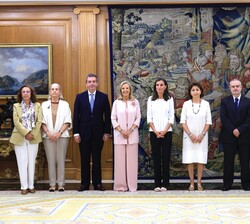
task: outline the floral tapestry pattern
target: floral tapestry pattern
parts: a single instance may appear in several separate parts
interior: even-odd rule
[[[187,177],[186,166],[182,164],[182,129],[179,122],[183,103],[188,99],[187,89],[190,83],[195,81],[200,83],[204,89],[204,99],[210,103],[213,123],[209,131],[209,146],[208,161],[204,173],[204,177],[210,178],[223,176],[223,149],[218,140],[221,126],[220,117],[220,103],[222,98],[229,94],[228,83],[234,78],[240,79],[243,85],[243,95],[250,97],[250,42],[249,38],[250,32],[250,9],[248,4],[241,7],[201,7],[179,8],[175,7],[147,8],[136,8],[110,7],[110,24],[112,36],[112,67],[114,98],[116,98],[119,85],[122,81],[126,80],[130,82],[134,89],[133,93],[140,103],[142,118],[140,127],[139,162],[139,178],[151,178],[153,174],[148,126],[146,117],[148,96],[152,95],[154,81],[159,77],[165,78],[169,86],[169,90],[174,97],[175,105],[175,123],[173,129],[173,140],[170,171],[172,177]],[[236,157],[235,170],[235,176],[239,175],[239,161]]]

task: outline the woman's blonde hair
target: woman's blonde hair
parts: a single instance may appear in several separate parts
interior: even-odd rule
[[[58,87],[60,91],[59,99],[63,99],[62,89],[60,85],[57,83],[52,83],[49,90],[51,90],[53,84],[54,85],[58,85]],[[51,95],[49,94],[48,100],[51,100]]]
[[[118,99],[121,100],[122,100],[122,87],[124,84],[128,84],[129,86],[130,91],[129,96],[129,100],[134,100],[135,98],[132,93],[133,92],[133,88],[131,84],[127,81],[122,81],[124,82],[121,82],[119,89],[119,94]]]

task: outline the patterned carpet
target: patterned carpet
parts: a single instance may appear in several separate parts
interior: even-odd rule
[[[170,191],[157,193],[152,191],[138,191],[134,193],[128,192],[123,193],[111,191],[100,192],[94,191],[80,192],[69,190],[68,191],[51,193],[47,191],[38,191],[34,194],[30,194],[22,196],[19,191],[0,191],[0,224],[26,224],[30,223],[41,224],[67,224],[110,223],[121,224],[119,223],[134,224],[156,224],[161,223],[194,224],[198,223],[207,224],[213,223],[232,224],[238,223],[243,224],[250,224],[250,193],[239,190],[232,190],[228,192],[224,192],[217,190],[199,192],[177,191]]]

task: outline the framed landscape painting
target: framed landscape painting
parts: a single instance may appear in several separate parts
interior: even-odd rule
[[[45,44],[0,44],[0,98],[5,98],[16,95],[19,88],[24,85],[28,85],[32,86],[35,90],[38,98],[46,98],[49,92],[49,86],[51,85],[52,57],[52,46],[49,42]]]

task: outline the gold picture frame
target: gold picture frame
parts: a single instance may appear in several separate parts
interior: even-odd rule
[[[27,84],[33,87],[35,90],[38,98],[47,98],[52,80],[52,44],[48,43],[34,44],[4,44],[0,43],[0,99],[16,96],[18,89],[23,85]]]

